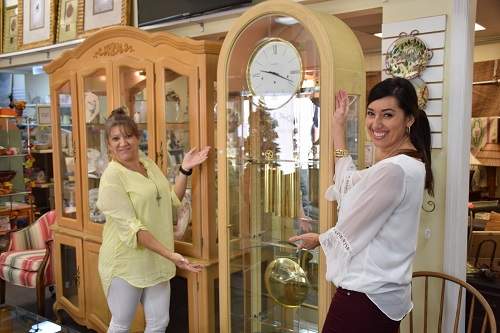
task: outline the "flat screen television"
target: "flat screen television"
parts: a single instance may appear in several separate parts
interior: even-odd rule
[[[183,19],[191,17],[234,8],[242,6],[251,3],[253,0],[167,0],[137,0],[138,22],[139,27],[171,21]]]

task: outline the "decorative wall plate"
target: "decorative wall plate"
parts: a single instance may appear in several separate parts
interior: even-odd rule
[[[429,95],[427,86],[425,81],[418,77],[417,77],[410,80],[414,87],[415,88],[418,99],[418,105],[419,109],[424,110],[427,104],[428,99],[428,95]]]
[[[395,77],[402,77],[408,79],[414,78],[420,75],[426,67],[433,54],[431,50],[428,49],[424,41],[414,35],[418,34],[418,30],[414,30],[408,35],[402,31],[399,38],[390,45],[385,58],[385,71],[389,74]]]
[[[85,92],[84,97],[85,108],[86,114],[86,122],[89,123],[93,121],[99,113],[100,107],[99,103],[99,99],[97,95],[91,92]]]

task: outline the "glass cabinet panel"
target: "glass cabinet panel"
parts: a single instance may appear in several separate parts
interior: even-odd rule
[[[88,208],[89,220],[93,223],[105,224],[105,217],[98,209],[96,205],[98,194],[99,181],[101,176],[108,164],[107,143],[104,126],[106,120],[107,114],[106,73],[104,69],[100,69],[85,77],[84,78],[84,93],[85,123],[86,139],[85,146],[87,165],[87,174],[88,194],[83,194],[88,196]]]
[[[147,105],[148,99],[146,82],[147,84],[146,69],[144,68],[135,68],[127,66],[120,66],[119,69],[120,91],[120,98],[119,105],[125,106],[128,108],[130,116],[132,117],[137,124],[141,134],[139,145],[139,149],[147,155],[148,153],[148,140],[149,134],[147,124],[147,113],[153,110],[148,110]]]
[[[62,286],[63,296],[72,303],[75,307],[79,307],[79,301],[78,292],[80,280],[84,276],[80,276],[80,272],[77,264],[77,255],[75,247],[63,244],[60,244],[61,258],[61,262],[60,262],[62,274]]]
[[[171,183],[175,183],[175,179],[185,154],[191,147],[189,125],[190,125],[189,112],[189,77],[178,73],[170,69],[164,69],[165,87],[164,86],[165,97],[165,114],[166,148],[160,147],[161,157],[166,150],[166,155],[167,177]],[[187,190],[182,205],[178,210],[174,210],[174,215],[173,217],[175,238],[180,241],[191,243],[193,239],[191,223],[191,215],[192,210],[191,205],[191,178],[189,176]]]
[[[296,245],[287,241],[292,235],[319,231],[319,220],[320,120],[320,64],[318,50],[309,32],[300,24],[284,24],[293,18],[270,15],[252,22],[251,26],[241,33],[232,50],[228,67],[227,122],[227,169],[229,244],[230,323],[232,332],[318,332],[318,280],[319,250],[298,250]],[[244,74],[250,59],[249,48],[257,48],[270,40],[276,41],[289,40],[288,36],[301,36],[287,45],[269,52],[282,52],[286,61],[296,56],[291,51],[295,49],[300,57],[303,75],[296,91],[291,97],[279,91],[268,92],[257,84],[258,92],[252,90]],[[256,74],[259,79],[276,70],[257,63],[260,73]],[[292,80],[281,76],[273,80],[287,82]]]
[[[63,201],[60,206],[62,209],[62,216],[74,219],[76,218],[75,167],[75,154],[72,109],[72,99],[70,85],[69,81],[56,90],[56,100],[57,104],[56,108],[59,119],[59,127],[55,128],[59,137],[60,147],[59,151],[60,155],[60,176],[62,179],[55,184],[62,186],[61,191],[62,195],[60,199]]]

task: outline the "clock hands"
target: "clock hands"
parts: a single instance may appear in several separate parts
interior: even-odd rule
[[[294,82],[290,79],[285,77],[278,73],[273,71],[261,70],[261,72],[271,74],[281,78],[290,82],[291,83],[292,83]]]

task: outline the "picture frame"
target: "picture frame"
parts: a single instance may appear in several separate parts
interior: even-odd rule
[[[39,125],[50,125],[51,123],[51,109],[50,105],[38,105],[37,108],[37,121]]]
[[[53,44],[55,37],[55,24],[56,6],[57,0],[18,0],[18,43],[20,49],[26,49]]]
[[[3,30],[4,28],[3,21],[4,11],[3,13],[4,0],[0,1],[0,36],[3,36]],[[3,38],[4,37],[0,38],[0,53],[2,52],[3,46]]]
[[[2,52],[7,53],[14,52],[18,50],[18,6],[10,6],[4,8],[3,15],[3,27],[2,31],[3,35],[2,42]]]
[[[80,38],[82,37],[86,37],[98,29],[109,26],[120,25],[129,25],[131,21],[130,17],[131,13],[131,0],[78,0],[77,36]]]
[[[70,40],[76,39],[77,35],[77,21],[79,4],[79,0],[59,0],[59,6],[57,20],[57,29],[56,42],[61,43]]]

